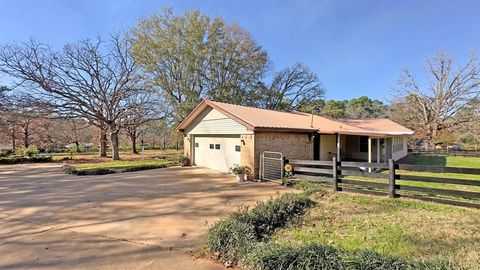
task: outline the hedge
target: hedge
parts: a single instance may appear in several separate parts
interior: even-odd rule
[[[399,258],[384,255],[366,250],[348,251],[338,249],[331,246],[323,245],[317,243],[297,244],[299,245],[284,243],[260,243],[251,249],[249,253],[244,255],[242,259],[242,264],[246,269],[275,270],[312,269],[337,270],[424,270],[457,270],[464,269],[446,262],[440,261],[431,261],[409,262]]]
[[[306,209],[314,205],[314,203],[306,194],[299,194],[289,193],[265,202],[260,202],[251,210],[244,208],[224,219],[217,222],[210,227],[208,234],[207,250],[219,260],[230,265],[235,265],[242,256],[250,251],[258,241],[266,240],[276,229],[280,228],[297,219],[305,213]]]
[[[0,164],[11,164],[30,163],[38,163],[51,162],[52,160],[52,156],[41,155],[38,155],[29,157],[20,156],[0,157]]]
[[[77,170],[75,166],[69,165],[64,165],[62,168],[63,171],[68,174],[81,175],[102,175],[119,173],[139,171],[153,169],[164,168],[168,165],[166,164],[160,164],[156,165],[145,165],[132,167],[118,168],[110,169],[112,168],[103,168],[87,169]]]

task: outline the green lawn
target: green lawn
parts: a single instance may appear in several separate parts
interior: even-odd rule
[[[124,160],[117,161],[113,161],[98,163],[87,163],[75,165],[75,168],[80,171],[84,170],[103,169],[124,169],[148,166],[162,165],[178,163],[178,160],[160,159],[154,159],[152,160],[132,160],[122,161]]]
[[[399,200],[370,196],[345,193],[327,193],[325,196],[316,196],[317,206],[306,215],[301,225],[293,225],[288,228],[278,231],[273,237],[273,241],[282,242],[299,243],[314,242],[330,245],[349,250],[360,249],[368,249],[384,254],[414,260],[432,260],[439,259],[446,260],[477,270],[480,262],[480,231],[478,227],[480,223],[480,210],[455,207],[437,204],[420,202],[406,199]]]
[[[94,163],[88,163],[78,164],[73,166],[67,165],[63,167],[64,172],[69,174],[86,175],[96,175],[117,173],[126,172],[145,170],[151,169],[162,168],[166,166],[178,163],[178,159],[169,159],[164,159],[136,160],[127,160],[113,161]]]
[[[438,166],[455,167],[476,168],[480,168],[480,157],[474,157],[452,156],[431,156],[413,155],[409,157],[409,163],[421,165],[431,165]]]
[[[467,191],[480,192],[480,175],[467,174],[447,173],[415,172],[413,171],[397,170],[396,173],[402,175],[410,175],[431,177],[446,178],[473,180],[479,180],[479,186],[469,186],[454,184],[433,183],[425,182],[402,180],[396,180],[397,184],[409,186],[433,188]],[[451,167],[480,168],[480,157],[444,156],[413,156],[409,158],[408,163],[422,165],[444,166]],[[388,179],[384,179],[356,176],[348,176],[347,179],[361,180],[382,183],[387,183]],[[448,199],[456,199],[476,202],[479,200],[472,199],[460,198],[443,195],[429,194],[429,196]],[[420,195],[422,193],[415,192],[407,192]]]

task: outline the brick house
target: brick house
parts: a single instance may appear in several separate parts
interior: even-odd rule
[[[190,165],[202,166],[225,172],[234,164],[240,164],[248,167],[251,172],[248,178],[259,178],[260,156],[265,151],[281,152],[287,159],[319,160],[330,160],[335,156],[340,160],[349,160],[375,162],[385,161],[389,159],[397,160],[407,155],[407,138],[413,131],[387,119],[347,120],[340,120],[298,112],[281,112],[212,101],[204,100],[177,126],[177,131],[184,133],[184,154],[189,160]]]

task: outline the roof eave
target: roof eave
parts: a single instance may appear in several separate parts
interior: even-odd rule
[[[248,130],[252,131],[256,128],[253,125],[231,113],[228,111],[218,106],[214,103],[209,100],[205,99],[203,99],[195,108],[193,111],[188,114],[176,128],[176,132],[183,132],[188,125],[190,125],[193,120],[208,106],[212,107],[212,108],[217,110],[228,116],[234,120],[245,126]]]
[[[304,129],[306,128],[296,128],[278,127],[255,127],[253,131],[257,132],[260,131],[266,131],[285,132],[290,132],[305,133],[309,133],[318,132],[318,129],[313,128],[309,129],[311,128]]]

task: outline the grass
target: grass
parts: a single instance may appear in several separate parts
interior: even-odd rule
[[[430,177],[447,178],[457,179],[474,180],[479,181],[479,186],[470,186],[454,184],[433,183],[425,182],[402,180],[396,180],[397,184],[409,186],[431,188],[467,191],[480,192],[480,175],[467,174],[447,173],[419,172],[401,170],[397,170],[396,173],[400,175],[410,175]],[[446,156],[428,156],[412,155],[406,161],[406,163],[421,165],[428,165],[453,167],[480,168],[480,157]],[[388,179],[382,179],[358,176],[348,176],[347,179],[351,179],[382,183],[387,183]],[[475,199],[462,198],[450,196],[433,194],[427,194],[431,197],[434,197],[448,199],[455,199],[465,201],[479,202]],[[415,192],[407,192],[412,194],[422,195],[421,193]]]
[[[71,160],[66,160],[69,166],[64,166],[64,172],[72,174],[78,174],[82,175],[87,174],[105,174],[143,170],[152,169],[165,167],[165,166],[178,163],[181,152],[174,150],[152,150],[145,153],[145,155],[135,155],[128,153],[122,153],[121,156],[122,160],[112,161],[107,158],[101,158],[96,155],[82,155],[78,157],[76,156]]]
[[[98,153],[74,153],[73,158],[74,159],[70,159],[71,156],[70,153],[57,153],[53,155],[54,161],[65,162],[71,164],[90,163],[109,162],[111,157],[99,157]],[[145,150],[143,157],[146,160],[154,159],[158,157],[165,157],[168,159],[178,159],[181,154],[182,154],[182,150],[166,149],[168,150]],[[140,160],[142,159],[142,154],[132,154],[131,151],[121,151],[120,154],[121,159],[125,161]]]
[[[394,256],[410,260],[447,260],[462,266],[476,269],[480,264],[480,231],[477,226],[480,222],[480,210],[469,209],[404,199],[400,200],[344,193],[327,193],[316,198],[317,205],[304,216],[303,225],[290,227],[279,231],[273,236],[272,241],[293,244],[315,243],[334,246],[338,248],[349,250],[366,249],[390,256]]]
[[[408,159],[408,163],[416,164],[421,165],[429,165],[438,166],[455,167],[476,168],[480,168],[480,158],[478,157],[451,156],[442,156],[420,155],[411,155]]]
[[[88,163],[75,165],[75,168],[79,171],[89,170],[102,169],[114,169],[112,170],[129,169],[139,167],[147,166],[164,165],[178,163],[178,160],[160,159],[153,159],[151,160],[125,160],[113,161],[98,163]]]

